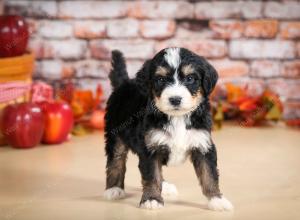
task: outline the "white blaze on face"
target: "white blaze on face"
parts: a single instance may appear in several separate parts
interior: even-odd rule
[[[175,115],[173,116],[183,115],[195,110],[201,100],[200,94],[194,97],[192,95],[185,85],[181,84],[178,77],[178,68],[181,62],[180,55],[180,48],[167,48],[164,57],[166,61],[171,67],[175,69],[174,78],[174,83],[166,87],[162,92],[160,97],[155,99],[156,105],[161,111],[169,115]],[[174,108],[169,101],[170,97],[178,96],[182,98],[180,106]]]
[[[180,63],[180,48],[169,48],[165,50],[166,54],[164,56],[165,59],[168,64],[175,69],[177,69]]]

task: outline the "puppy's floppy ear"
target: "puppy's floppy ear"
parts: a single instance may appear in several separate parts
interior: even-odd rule
[[[146,60],[142,67],[138,72],[136,76],[136,81],[139,88],[142,93],[146,95],[149,94],[150,89],[150,66],[151,60]]]
[[[217,82],[218,78],[218,74],[216,70],[212,65],[207,62],[206,62],[203,69],[204,73],[203,74],[202,85],[203,91],[205,96],[209,96],[209,95],[213,90]]]

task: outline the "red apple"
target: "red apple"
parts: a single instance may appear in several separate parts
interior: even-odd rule
[[[0,16],[0,57],[9,57],[18,56],[24,54],[26,50],[28,42],[29,35],[28,26],[23,18],[19,16],[12,15],[8,15],[6,16]]]
[[[18,104],[6,106],[2,113],[1,122],[1,130],[7,142],[14,147],[19,148],[30,148],[35,146],[40,143],[43,134],[44,126],[44,117],[41,109],[38,105],[31,103],[22,103]]]
[[[73,126],[74,121],[73,117],[73,113],[70,106],[67,103],[63,102],[54,101],[52,102],[44,102],[39,104],[43,110],[45,117],[45,127],[44,134],[42,140],[43,143],[50,144],[58,144],[63,142],[67,140],[69,134]]]

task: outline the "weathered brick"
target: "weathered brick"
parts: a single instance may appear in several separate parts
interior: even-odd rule
[[[225,41],[220,40],[216,40],[196,39],[177,39],[175,40],[170,40],[164,41],[157,43],[156,47],[156,51],[158,51],[164,48],[169,47],[184,47],[189,49],[202,56],[209,58],[219,58],[224,57],[227,53],[227,47]]]
[[[37,63],[37,65],[35,69],[35,77],[38,77],[50,79],[61,79],[63,74],[63,65],[62,61],[54,60],[45,60]]]
[[[265,38],[273,38],[276,36],[278,29],[278,21],[276,20],[253,20],[245,22],[245,29],[244,34],[246,37]]]
[[[108,61],[90,60],[83,60],[74,63],[73,66],[75,70],[75,76],[81,78],[87,77],[100,78],[107,78],[110,70],[110,64]]]
[[[86,1],[80,0],[82,1],[62,1],[58,3],[59,5],[59,17],[66,18],[115,18],[124,17],[127,13],[128,6],[128,2],[122,1]]]
[[[300,42],[298,42],[296,48],[297,52],[297,56],[300,57]]]
[[[147,20],[149,21],[145,21],[141,22],[140,29],[141,35],[145,38],[163,39],[171,37],[175,34],[176,27],[176,23],[174,21],[168,20],[158,20],[152,21],[154,20]]]
[[[139,23],[137,20],[131,19],[123,19],[119,20],[108,21],[107,33],[108,37],[115,38],[123,38],[134,37],[138,37],[139,33]]]
[[[253,59],[258,58],[275,58],[280,59],[289,58],[293,58],[296,56],[295,43],[290,41],[268,40],[269,41],[251,40],[236,40],[230,42],[229,50],[231,59],[232,58],[240,58],[238,59],[245,58]]]
[[[131,78],[135,77],[137,72],[141,69],[144,62],[145,61],[135,60],[128,60],[126,64],[127,64],[127,70],[130,78]]]
[[[298,21],[294,21],[296,22],[285,22],[281,23],[280,30],[280,36],[283,38],[287,39],[300,38],[300,22]]]
[[[107,26],[106,22],[100,21],[94,21],[90,20],[86,21],[82,20],[83,21],[76,21],[74,24],[74,35],[78,38],[88,39],[103,38],[107,36]]]
[[[92,41],[90,44],[90,48],[92,56],[95,58],[105,59],[109,59],[111,54],[111,50],[116,49],[117,49],[123,52],[125,57],[129,59],[148,59],[152,57],[154,52],[154,42],[150,41],[132,40],[104,40],[102,41]]]
[[[53,48],[43,40],[39,39],[32,39],[29,41],[28,50],[34,53],[35,57],[35,58],[39,59],[48,58],[53,58],[54,55]]]
[[[273,91],[277,93],[283,100],[296,99],[300,100],[300,80],[296,80],[280,79],[271,79],[273,80],[268,80],[268,87]]]
[[[72,37],[73,35],[73,29],[71,24],[67,22],[61,21],[47,21],[45,20],[41,22],[40,23],[38,31],[38,34],[43,37],[48,38],[54,38],[59,39]]]
[[[87,44],[85,41],[77,40],[53,40],[46,42],[50,44],[50,48],[52,48],[54,55],[54,57],[65,59],[80,59],[85,57],[85,55],[87,48]]]
[[[243,61],[233,61],[226,59],[224,60],[211,60],[210,62],[216,69],[218,73],[221,78],[226,77],[237,77],[246,76],[249,72],[249,68],[247,63]]]
[[[264,15],[267,17],[273,18],[290,19],[295,19],[300,18],[300,12],[299,14],[300,8],[300,3],[296,1],[285,1],[279,2],[274,1],[270,2],[266,2],[264,9]]]
[[[288,119],[297,119],[295,118],[299,119],[300,117],[300,101],[285,101],[284,104],[283,118]]]
[[[56,17],[58,12],[57,2],[53,0],[47,1],[38,0],[40,1],[17,0],[10,0],[5,2],[6,4],[6,13],[9,14],[17,14],[25,16],[34,17],[38,17],[49,18]]]
[[[191,18],[193,17],[194,7],[191,3],[183,1],[147,1],[135,1],[130,4],[129,11],[129,16],[137,18],[155,18],[153,19],[162,18]]]
[[[180,26],[177,25],[176,33],[174,37],[176,39],[181,39],[181,38],[190,40],[191,39],[206,39],[213,38],[214,34],[213,31],[207,28],[204,28],[199,31],[200,30],[192,30],[183,26],[180,25]]]
[[[284,62],[281,68],[281,75],[284,77],[296,78],[300,78],[300,60],[295,60],[297,61],[288,61]]]
[[[256,60],[258,61],[253,61],[251,64],[251,68],[250,75],[254,77],[267,78],[277,77],[280,76],[280,64],[278,61],[268,60]]]
[[[221,38],[225,39],[238,38],[242,37],[243,33],[244,27],[242,22],[237,20],[213,20],[209,22],[209,27],[211,28],[213,32],[213,36],[216,38]]]
[[[221,18],[258,18],[262,16],[261,13],[262,3],[258,1],[237,1],[239,2],[233,1],[215,1],[211,2],[202,2],[196,3],[195,10],[195,12],[196,18],[200,19]]]

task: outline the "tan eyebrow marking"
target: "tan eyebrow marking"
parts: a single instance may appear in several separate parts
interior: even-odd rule
[[[168,74],[168,69],[164,67],[160,66],[157,67],[159,68],[157,68],[155,73],[158,75],[165,76]]]
[[[188,75],[194,72],[195,70],[192,66],[191,64],[187,65],[186,65],[182,67],[182,71],[184,75]]]

